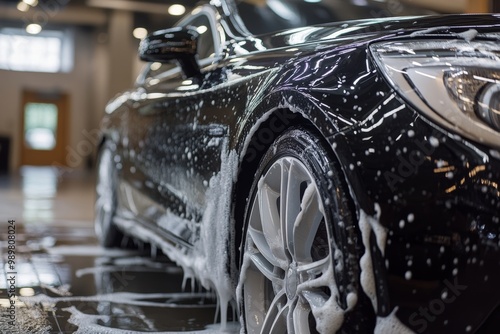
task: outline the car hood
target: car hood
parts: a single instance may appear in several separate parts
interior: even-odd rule
[[[430,36],[446,38],[454,37],[468,39],[478,37],[499,40],[500,36],[500,15],[490,14],[483,15],[458,15],[424,16],[381,18],[340,22],[323,25],[313,26],[283,31],[267,35],[256,36],[266,49],[286,47],[296,47],[306,44],[328,44],[359,39],[375,39],[393,37],[407,37]],[[476,29],[477,33],[469,33],[471,29]]]

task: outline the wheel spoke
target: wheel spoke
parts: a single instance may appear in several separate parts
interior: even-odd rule
[[[281,194],[280,199],[280,221],[281,229],[284,234],[284,239],[283,241],[286,254],[289,253],[289,247],[288,240],[290,240],[289,236],[290,230],[288,227],[289,225],[287,220],[288,212],[290,206],[288,200],[288,188],[290,165],[289,160],[284,159],[280,162],[281,170],[281,179],[280,190]]]
[[[318,310],[325,306],[325,305],[328,301],[330,297],[323,292],[319,290],[316,290],[312,289],[310,290],[306,290],[302,291],[302,294],[309,304],[313,313]]]
[[[277,203],[280,193],[274,190],[264,181],[259,188],[259,200],[262,229],[268,245],[273,255],[280,264],[281,268],[285,269],[288,262],[284,248],[283,239]]]
[[[303,297],[309,304],[313,315],[316,320],[316,328],[320,333],[325,332],[337,331],[341,326],[344,320],[344,310],[339,305],[336,300],[337,299],[336,294],[328,295],[321,290],[317,289],[313,289],[311,290],[307,290],[302,292]]]
[[[327,257],[310,264],[302,265],[297,268],[302,283],[298,284],[297,290],[300,293],[307,293],[307,291],[312,291],[321,290],[326,287],[331,290],[334,289],[331,293],[336,292],[332,261],[331,256]]]
[[[282,284],[282,280],[281,277],[274,272],[274,266],[270,263],[267,260],[262,254],[263,253],[255,253],[250,255],[250,259],[260,273],[262,273],[265,277],[271,281],[276,284]]]
[[[274,266],[280,266],[280,261],[275,258],[272,252],[270,247],[267,242],[266,238],[262,232],[257,230],[250,226],[248,230],[250,237],[257,249],[267,261]]]
[[[339,290],[335,282],[334,265],[337,261],[337,254],[332,251],[334,244],[328,218],[325,214],[320,190],[315,181],[314,173],[299,159],[292,157],[285,157],[274,160],[259,181],[254,195],[246,233],[245,258],[249,260],[249,265],[240,277],[245,277],[243,289],[247,333],[300,334],[311,332],[311,316],[316,320],[316,329],[320,332],[330,332],[338,330],[342,324],[344,308],[339,305]]]
[[[293,310],[293,326],[294,332],[298,334],[301,333],[307,333],[310,331],[309,328],[309,319],[310,309],[304,305],[302,302],[298,301]]]
[[[266,315],[262,328],[261,333],[267,333],[272,334],[285,333],[287,332],[286,319],[284,315],[287,311],[286,302],[287,301],[286,296],[284,290],[281,290],[275,297],[272,302]]]
[[[287,330],[287,334],[293,334],[297,333],[298,334],[302,334],[303,332],[298,331],[298,333],[295,329],[295,319],[294,317],[295,313],[294,313],[298,302],[298,298],[294,298],[293,300],[289,300],[286,308],[287,313],[286,316]],[[285,316],[285,314],[282,315]]]
[[[326,273],[329,269],[329,267],[331,260],[331,258],[332,257],[328,256],[320,260],[314,262],[301,265],[297,267],[297,272],[301,275],[307,275],[305,274],[312,275],[317,276],[317,275]]]
[[[301,192],[301,184],[311,179],[301,165],[294,160],[287,163],[289,164],[286,183],[286,192],[283,193],[284,199],[282,207],[282,212],[284,212],[284,219],[283,223],[286,231],[286,245],[292,257],[294,256],[293,252],[294,248],[294,224],[300,212]]]
[[[311,253],[313,245],[318,229],[319,225],[323,219],[323,215],[320,208],[320,201],[317,189],[314,183],[310,183],[306,189],[300,207],[301,207],[301,211],[298,215],[294,223],[294,256],[297,262],[302,263],[312,261]],[[328,245],[318,245],[321,246],[328,247]]]

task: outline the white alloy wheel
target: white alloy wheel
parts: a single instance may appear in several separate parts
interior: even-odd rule
[[[245,210],[240,273],[238,289],[243,325],[248,334],[306,333],[336,333],[369,332],[373,323],[372,318],[365,316],[366,306],[371,307],[367,298],[360,293],[360,281],[359,255],[361,251],[359,231],[356,227],[346,185],[337,171],[338,167],[327,146],[313,135],[301,129],[293,129],[278,137],[261,159]]]
[[[116,209],[116,172],[111,149],[105,143],[99,153],[97,168],[97,176],[95,210],[95,229],[97,237],[102,246],[107,247],[111,247],[120,246],[123,235],[116,227],[113,222]]]

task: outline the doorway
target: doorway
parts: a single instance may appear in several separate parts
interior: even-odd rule
[[[21,165],[43,166],[56,165],[66,165],[65,160],[65,148],[67,144],[68,120],[68,111],[69,99],[66,94],[58,93],[48,93],[28,91],[23,92],[21,119]]]

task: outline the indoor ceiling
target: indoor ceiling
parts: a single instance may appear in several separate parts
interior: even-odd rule
[[[109,18],[109,13],[114,10],[121,10],[133,13],[134,27],[143,27],[150,31],[171,27],[178,21],[181,16],[172,14],[172,9],[176,6],[183,5],[186,11],[190,11],[200,0],[0,0],[0,26],[25,27],[31,23],[41,22],[43,26],[62,25],[96,27],[103,27],[107,25]],[[476,12],[487,11],[487,5],[490,0],[459,0],[444,2],[432,0],[398,0],[408,4],[445,13]],[[478,8],[479,3],[484,8]],[[380,1],[393,1],[391,0],[376,0]]]
[[[198,0],[177,0],[173,1],[157,0],[149,0],[145,1],[139,0],[0,0],[0,26],[11,25],[25,25],[30,22],[36,23],[43,20],[52,25],[60,24],[82,26],[103,26],[107,23],[108,17],[108,13],[112,10],[122,10],[132,12],[134,15],[135,26],[146,27],[150,30],[163,29],[171,26],[177,22],[180,18],[179,13],[172,12],[176,5],[184,5],[186,12],[194,7]]]
[[[164,7],[167,7],[171,4],[175,3],[175,1],[156,0],[149,0],[145,1],[137,0],[37,0],[29,0],[23,2],[30,3],[38,2],[40,6],[48,6],[52,7],[59,6],[94,7],[104,8],[129,10],[141,12],[150,12],[160,10]],[[16,7],[20,0],[0,0],[0,5],[4,4]],[[198,1],[196,0],[179,0],[179,2],[186,6],[191,7],[195,5]]]

